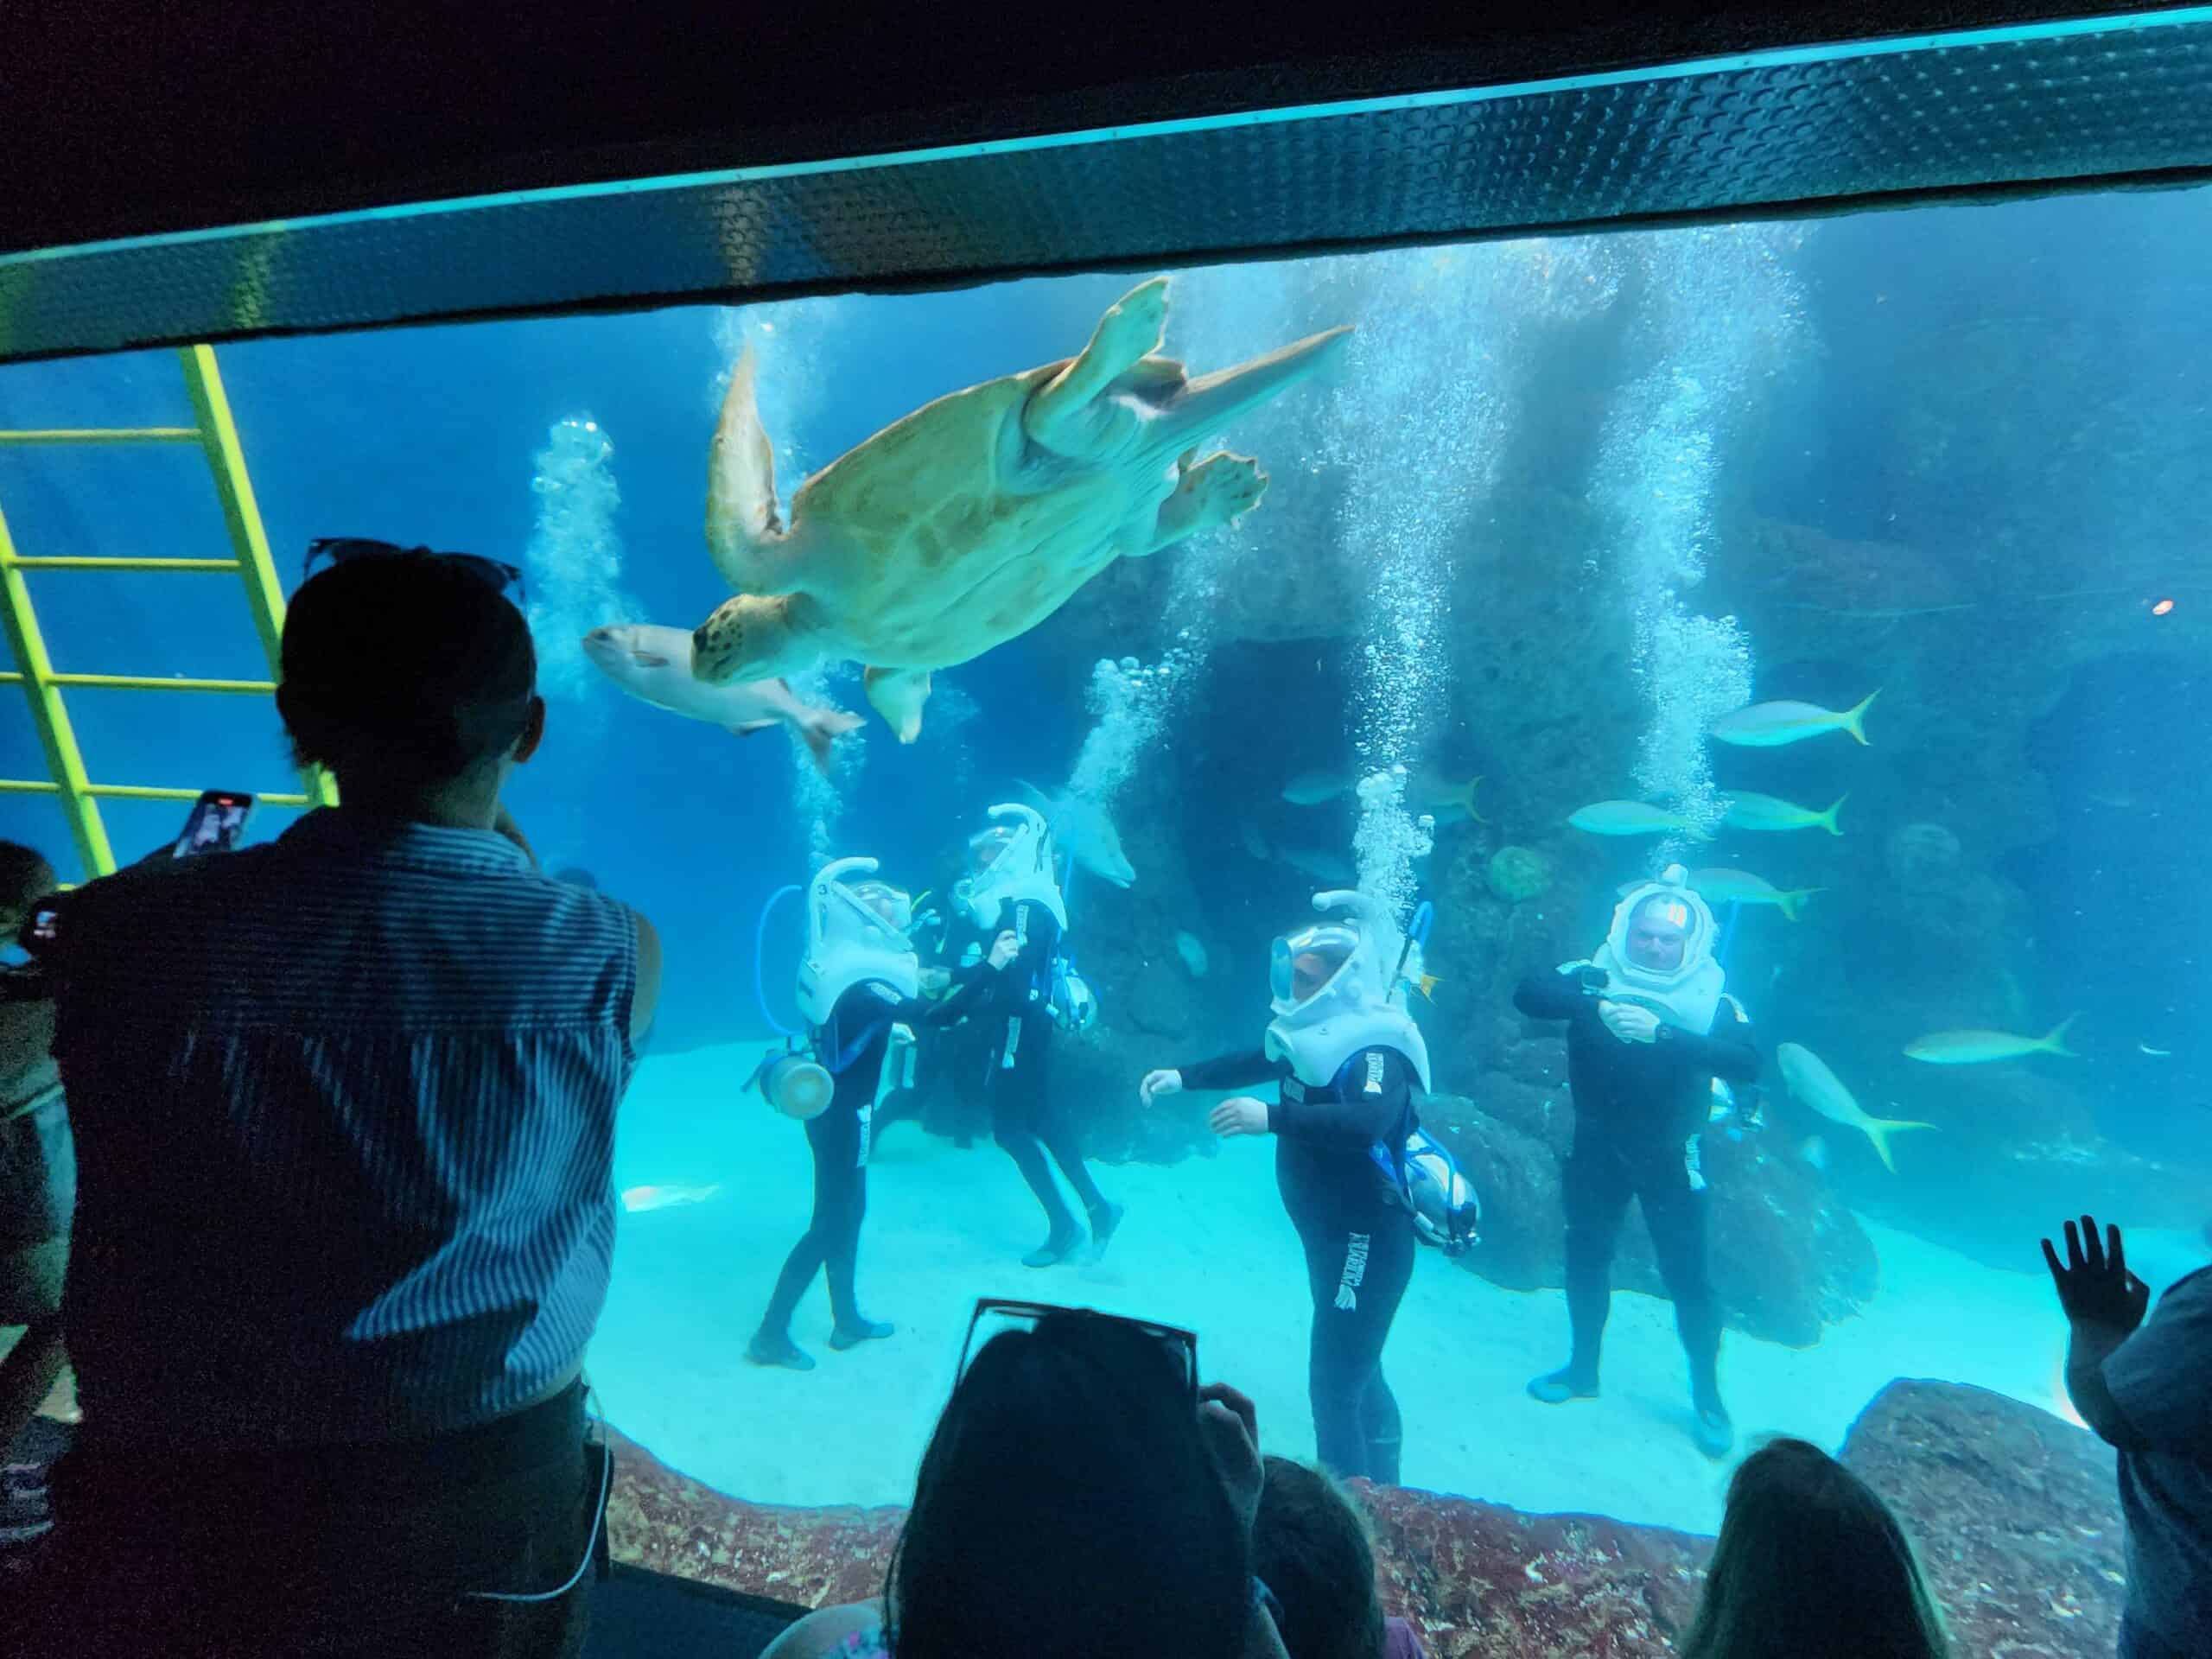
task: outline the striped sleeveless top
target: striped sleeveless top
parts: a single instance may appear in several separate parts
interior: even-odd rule
[[[59,1058],[78,1143],[80,1186],[63,1317],[87,1420],[116,1438],[251,1446],[409,1440],[467,1428],[542,1399],[574,1376],[606,1296],[615,1219],[611,1165],[616,1108],[636,1065],[628,1030],[637,972],[634,918],[608,897],[539,875],[517,848],[492,832],[427,826],[336,809],[309,813],[275,842],[222,855],[134,868],[69,896],[56,949]]]

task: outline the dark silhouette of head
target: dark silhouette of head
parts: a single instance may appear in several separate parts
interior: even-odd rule
[[[1365,1522],[1350,1498],[1325,1473],[1272,1454],[1264,1459],[1266,1477],[1253,1534],[1253,1572],[1275,1592],[1284,1612],[1278,1630],[1291,1659],[1379,1659],[1384,1651],[1384,1615],[1376,1592],[1376,1564]]]
[[[1133,1325],[1095,1315],[1055,1312],[1032,1328],[1001,1332],[976,1354],[940,1419],[921,1464],[912,1510],[892,1564],[888,1597],[899,1659],[1018,1659],[1047,1649],[1069,1659],[1238,1652],[1249,1606],[1248,1547],[1200,1430],[1186,1375],[1162,1344]]]
[[[344,799],[365,804],[446,794],[483,797],[487,811],[509,763],[527,759],[543,733],[543,703],[535,694],[536,654],[522,613],[492,584],[459,562],[417,551],[347,560],[319,572],[303,583],[291,601],[283,631],[278,705],[298,762],[321,766],[337,775]]]
[[[1866,1484],[1821,1449],[1802,1440],[1779,1438],[1747,1457],[1732,1480],[1723,1522],[1697,1615],[1677,1651],[1687,1659],[1946,1659],[1948,1647],[1940,1617],[1911,1548],[1893,1515]]]
[[[14,842],[0,842],[0,943],[10,941],[38,901],[53,893],[59,881],[56,874],[48,859],[35,849]]]

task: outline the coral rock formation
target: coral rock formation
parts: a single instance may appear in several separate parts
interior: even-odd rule
[[[1947,1611],[1957,1659],[2102,1659],[2115,1645],[2124,1577],[2112,1455],[2095,1438],[2037,1409],[1979,1389],[1902,1379],[1882,1392],[1850,1430],[1841,1457],[1897,1510]],[[1434,1659],[1567,1659],[1567,1656],[1663,1656],[1694,1614],[1712,1541],[1667,1529],[1578,1515],[1530,1515],[1481,1501],[1352,1483],[1374,1520],[1380,1592],[1388,1611],[1411,1619]],[[879,1592],[905,1512],[896,1508],[781,1508],[733,1499],[671,1470],[643,1448],[614,1434],[618,1465],[608,1522],[615,1558],[648,1568],[810,1606],[865,1599]]]

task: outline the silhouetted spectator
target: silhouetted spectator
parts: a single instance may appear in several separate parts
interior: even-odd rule
[[[1681,1659],[1944,1659],[1948,1649],[1942,1620],[1910,1546],[1890,1510],[1864,1483],[1821,1450],[1802,1440],[1780,1438],[1745,1458],[1731,1481],[1725,1515],[1696,1616],[1676,1649]]]
[[[54,1028],[54,1007],[36,984],[36,968],[2,969],[24,995],[0,1001],[0,1324],[28,1327],[0,1365],[0,1454],[10,1446],[53,1386],[64,1362],[60,1305],[76,1182],[76,1160],[59,1071],[51,1053]],[[43,855],[17,843],[0,842],[0,941],[14,941],[38,901],[53,893],[56,875]]]
[[[83,1173],[63,1314],[86,1421],[53,1478],[56,1523],[34,1586],[48,1611],[22,1652],[257,1656],[569,1654],[582,1647],[604,1466],[587,1441],[581,1362],[606,1295],[616,1214],[611,1173],[615,1114],[658,994],[658,944],[644,919],[607,897],[543,877],[499,797],[510,772],[537,749],[546,721],[528,626],[503,592],[507,568],[468,556],[348,542],[295,595],[283,631],[278,707],[299,760],[334,772],[343,805],[309,813],[271,843],[187,860],[155,860],[65,896],[46,963],[55,977],[59,1056]]]
[[[1250,1402],[1219,1384],[1198,1391],[1187,1361],[1147,1325],[1086,1311],[1031,1309],[1036,1323],[991,1337],[964,1369],[921,1462],[912,1507],[881,1600],[820,1610],[785,1631],[762,1659],[988,1659],[1049,1651],[1058,1659],[1279,1659],[1284,1651],[1250,1578],[1250,1530],[1262,1482]]]
[[[1271,1454],[1264,1459],[1266,1478],[1254,1529],[1254,1573],[1275,1593],[1283,1611],[1278,1625],[1290,1659],[1420,1659],[1423,1649],[1405,1620],[1385,1618],[1376,1589],[1376,1564],[1366,1522],[1353,1501],[1324,1473],[1290,1459]]]
[[[2120,1651],[2122,1659],[2200,1659],[2212,1649],[2212,1268],[2201,1268],[2169,1286],[2146,1324],[2149,1288],[2127,1269],[2120,1230],[2111,1225],[2102,1243],[2092,1217],[2063,1225],[2068,1255],[2063,1265],[2050,1238],[2041,1245],[2071,1330],[2066,1375],[2069,1394],[2083,1422],[2119,1452],[2119,1495],[2126,1524],[2128,1585]]]

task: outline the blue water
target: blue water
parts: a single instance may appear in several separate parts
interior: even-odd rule
[[[1141,1071],[1257,1039],[1267,944],[1319,884],[1285,850],[1354,860],[1358,807],[1285,803],[1293,774],[1402,766],[1484,778],[1484,824],[1440,823],[1425,855],[1404,814],[1370,813],[1374,868],[1440,904],[1438,1001],[1421,1011],[1443,1092],[1481,1103],[1516,1033],[1501,1007],[1513,976],[1593,947],[1620,884],[1654,868],[1649,842],[1589,842],[1562,824],[1586,800],[1757,790],[1820,808],[1850,790],[1843,836],[1723,835],[1681,855],[1824,890],[1794,926],[1769,909],[1739,915],[1728,966],[1762,1036],[1815,1046],[1878,1116],[1955,1112],[1885,1172],[1863,1141],[1768,1087],[1775,1147],[1820,1141],[1818,1182],[1861,1217],[1883,1264],[1880,1290],[1808,1350],[1735,1334],[1724,1370],[1745,1430],[1788,1427],[1833,1444],[1887,1376],[1947,1374],[2050,1406],[2056,1323],[2032,1243],[2059,1218],[2058,1159],[1961,1194],[1950,1172],[2037,1137],[2088,1136],[2081,1200],[2117,1203],[2162,1279],[2202,1258],[2212,1185],[2212,1056],[2202,1046],[2212,894],[2203,868],[2212,594],[2202,562],[2212,479],[2211,197],[2184,193],[1858,218],[1823,225],[1440,251],[1182,274],[1167,347],[1206,371],[1342,320],[1362,325],[1347,365],[1222,435],[1274,475],[1268,500],[1243,526],[1103,576],[1037,631],[943,675],[920,743],[902,749],[841,673],[816,693],[869,716],[824,786],[780,733],[742,741],[632,701],[575,664],[575,635],[615,616],[690,628],[726,595],[700,538],[707,442],[735,341],[754,339],[784,488],[930,397],[1074,352],[1128,279],[1088,276],[946,294],[441,327],[225,346],[218,354],[285,586],[312,536],[370,535],[526,563],[552,698],[549,740],[507,797],[550,867],[579,866],[655,920],[669,963],[659,1024],[625,1119],[617,1183],[718,1185],[700,1205],[626,1217],[594,1372],[614,1421],[718,1485],[767,1499],[895,1501],[979,1292],[1054,1295],[1193,1323],[1291,1451],[1304,1434],[1305,1285],[1261,1147],[1208,1146],[1198,1116],[1102,1178],[1133,1213],[1107,1262],[1040,1277],[1013,1266],[1037,1219],[1007,1161],[903,1125],[875,1165],[861,1294],[901,1336],[802,1377],[747,1368],[741,1351],[807,1202],[804,1142],[738,1088],[760,1049],[750,950],[759,906],[821,852],[869,852],[910,887],[943,886],[962,840],[1019,777],[1059,785],[1098,726],[1097,658],[1182,664],[1149,721],[1108,793],[1141,875],[1127,895],[1078,878],[1076,944],[1101,963],[1102,1024],[1076,1112],[1123,1122]],[[1719,1478],[1681,1436],[1680,1363],[1661,1301],[1620,1295],[1607,1401],[1565,1440],[1519,1384],[1558,1360],[1565,1319],[1556,1289],[1506,1288],[1425,1254],[1389,1356],[1408,1421],[1407,1480],[1518,1503],[1709,1527]],[[194,449],[0,449],[0,504],[21,553],[222,554],[223,523]],[[261,677],[267,664],[227,578],[42,573],[32,588],[55,664],[67,671]],[[79,691],[69,702],[92,776],[107,783],[296,789],[265,701]],[[0,369],[0,428],[185,423],[191,417],[171,354]],[[1706,744],[1703,722],[1752,694],[1849,708],[1887,677],[1862,750],[1840,736],[1765,752]],[[2078,1052],[1942,1075],[1897,1053],[1923,1029],[1988,1023],[2038,1034],[2074,1012]],[[590,537],[548,521],[532,478],[562,423],[588,420],[607,438]],[[1559,883],[1517,908],[1492,896],[1482,872],[1505,844],[1542,851]],[[0,795],[0,836],[35,842],[78,877],[54,804]],[[181,809],[123,801],[102,808],[121,858],[173,836]],[[1907,887],[1912,825],[1936,825],[1954,849],[1926,889]],[[44,775],[28,716],[0,719],[0,773]],[[1196,1010],[1181,1035],[1149,1037],[1131,1010],[1162,995]],[[817,1349],[827,1322],[816,1293],[794,1333]],[[1183,966],[1177,931],[1202,944],[1206,977]],[[249,838],[278,834],[294,814],[264,808]]]

